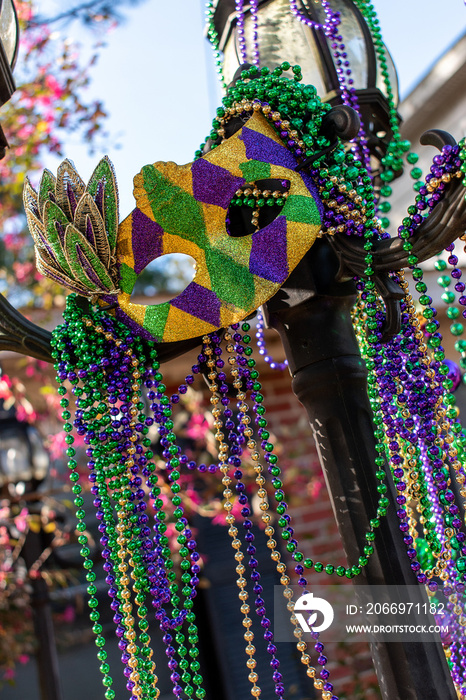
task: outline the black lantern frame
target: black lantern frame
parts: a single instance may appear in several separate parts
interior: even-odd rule
[[[16,87],[13,76],[13,70],[17,59],[19,40],[19,26],[17,13],[14,5],[13,0],[0,0],[0,107],[9,101],[16,89]],[[4,158],[8,143],[0,125],[0,159]],[[9,31],[12,35],[8,47],[4,46],[4,38]]]
[[[17,420],[15,409],[5,410],[0,405],[0,493],[6,489],[10,491],[10,495],[21,495],[25,493],[34,492],[39,484],[46,478],[49,468],[49,456],[42,443],[42,439],[38,430],[33,425]],[[20,484],[21,488],[17,490]]]
[[[0,35],[0,106],[6,103],[11,97],[16,89],[16,86],[13,77],[13,70],[17,59],[19,31],[18,19],[15,6],[12,0],[1,0],[0,5],[0,27],[3,28],[7,23],[7,31],[14,32],[13,44],[8,51],[8,56],[4,43],[4,36]],[[14,25],[14,30],[11,26]]]

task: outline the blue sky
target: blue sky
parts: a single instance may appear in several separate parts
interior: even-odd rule
[[[128,20],[110,35],[94,72],[89,94],[103,100],[110,115],[108,123],[115,145],[110,145],[107,151],[115,166],[120,192],[122,218],[133,208],[132,179],[144,164],[162,160],[172,160],[180,164],[191,161],[195,150],[209,131],[211,119],[219,98],[214,89],[217,80],[210,48],[203,36],[204,4],[202,0],[148,0],[127,13]],[[385,42],[390,49],[398,71],[402,97],[412,88],[438,58],[466,29],[466,6],[461,0],[376,0],[374,4],[378,13]],[[85,144],[70,142],[67,155],[72,159],[83,178],[88,178],[100,154],[88,158]],[[84,38],[84,30],[76,24],[71,32],[77,40]],[[58,162],[50,161],[47,166],[54,170]]]

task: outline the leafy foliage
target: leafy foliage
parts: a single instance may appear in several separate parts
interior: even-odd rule
[[[123,9],[140,4],[143,0],[117,0],[110,3],[102,1],[61,4],[58,14],[45,15],[38,12],[32,0],[17,0],[16,4],[20,25],[20,48],[15,73],[15,80],[18,86],[12,98],[0,111],[0,122],[10,146],[6,156],[0,163],[0,291],[7,295],[15,306],[33,305],[47,308],[64,305],[63,288],[57,283],[43,277],[35,268],[33,242],[27,227],[22,202],[22,193],[26,175],[36,187],[39,182],[39,174],[44,168],[44,155],[49,152],[64,157],[70,139],[87,144],[90,153],[102,152],[110,141],[106,126],[107,113],[101,100],[86,100],[86,89],[89,84],[92,70],[104,45],[105,34],[125,19]],[[187,283],[186,267],[166,262],[163,266],[149,266],[143,273],[135,288],[135,293],[153,295],[156,290],[180,291]],[[92,30],[94,45],[85,60],[80,46],[64,37],[63,28],[76,19]]]
[[[134,7],[145,0],[91,0],[87,2],[77,3],[76,2],[60,3],[61,10],[57,13],[43,14],[38,14],[29,21],[30,26],[35,26],[66,24],[72,20],[79,20],[84,24],[93,28],[98,24],[119,22],[120,24],[125,18],[123,8],[129,5]]]
[[[102,101],[85,99],[85,89],[89,84],[91,70],[97,59],[104,32],[116,22],[115,14],[110,12],[98,14],[96,10],[104,3],[96,3],[93,12],[94,28],[100,28],[90,57],[84,61],[79,46],[52,30],[51,23],[42,23],[31,0],[18,0],[16,4],[20,27],[20,49],[14,77],[18,86],[12,98],[1,110],[0,122],[10,146],[6,156],[0,163],[0,229],[2,236],[0,247],[0,288],[11,296],[15,303],[19,303],[19,289],[29,290],[28,300],[51,307],[57,294],[59,303],[63,300],[61,288],[43,279],[35,270],[33,248],[22,206],[22,192],[26,174],[34,181],[34,175],[43,169],[43,156],[47,152],[63,156],[70,137],[87,143],[91,154],[109,138],[105,128],[106,113]],[[68,9],[61,17],[74,18],[74,9]]]

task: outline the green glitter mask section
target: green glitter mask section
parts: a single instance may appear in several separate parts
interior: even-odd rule
[[[284,216],[285,216],[292,221],[302,223],[309,223],[317,225],[320,225],[320,215],[316,204],[314,200],[302,195],[290,195],[287,199],[282,212]]]
[[[271,167],[270,164],[261,162],[256,160],[252,160],[245,163],[241,163],[239,166],[243,176],[247,182],[251,182],[255,180],[266,179],[270,178]]]

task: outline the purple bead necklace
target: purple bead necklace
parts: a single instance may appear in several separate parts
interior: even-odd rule
[[[257,317],[256,333],[257,345],[259,354],[263,356],[263,360],[269,365],[271,369],[282,371],[288,367],[288,362],[286,359],[282,362],[278,362],[274,361],[267,351],[264,336],[264,318],[261,309],[258,309],[256,319]]]

